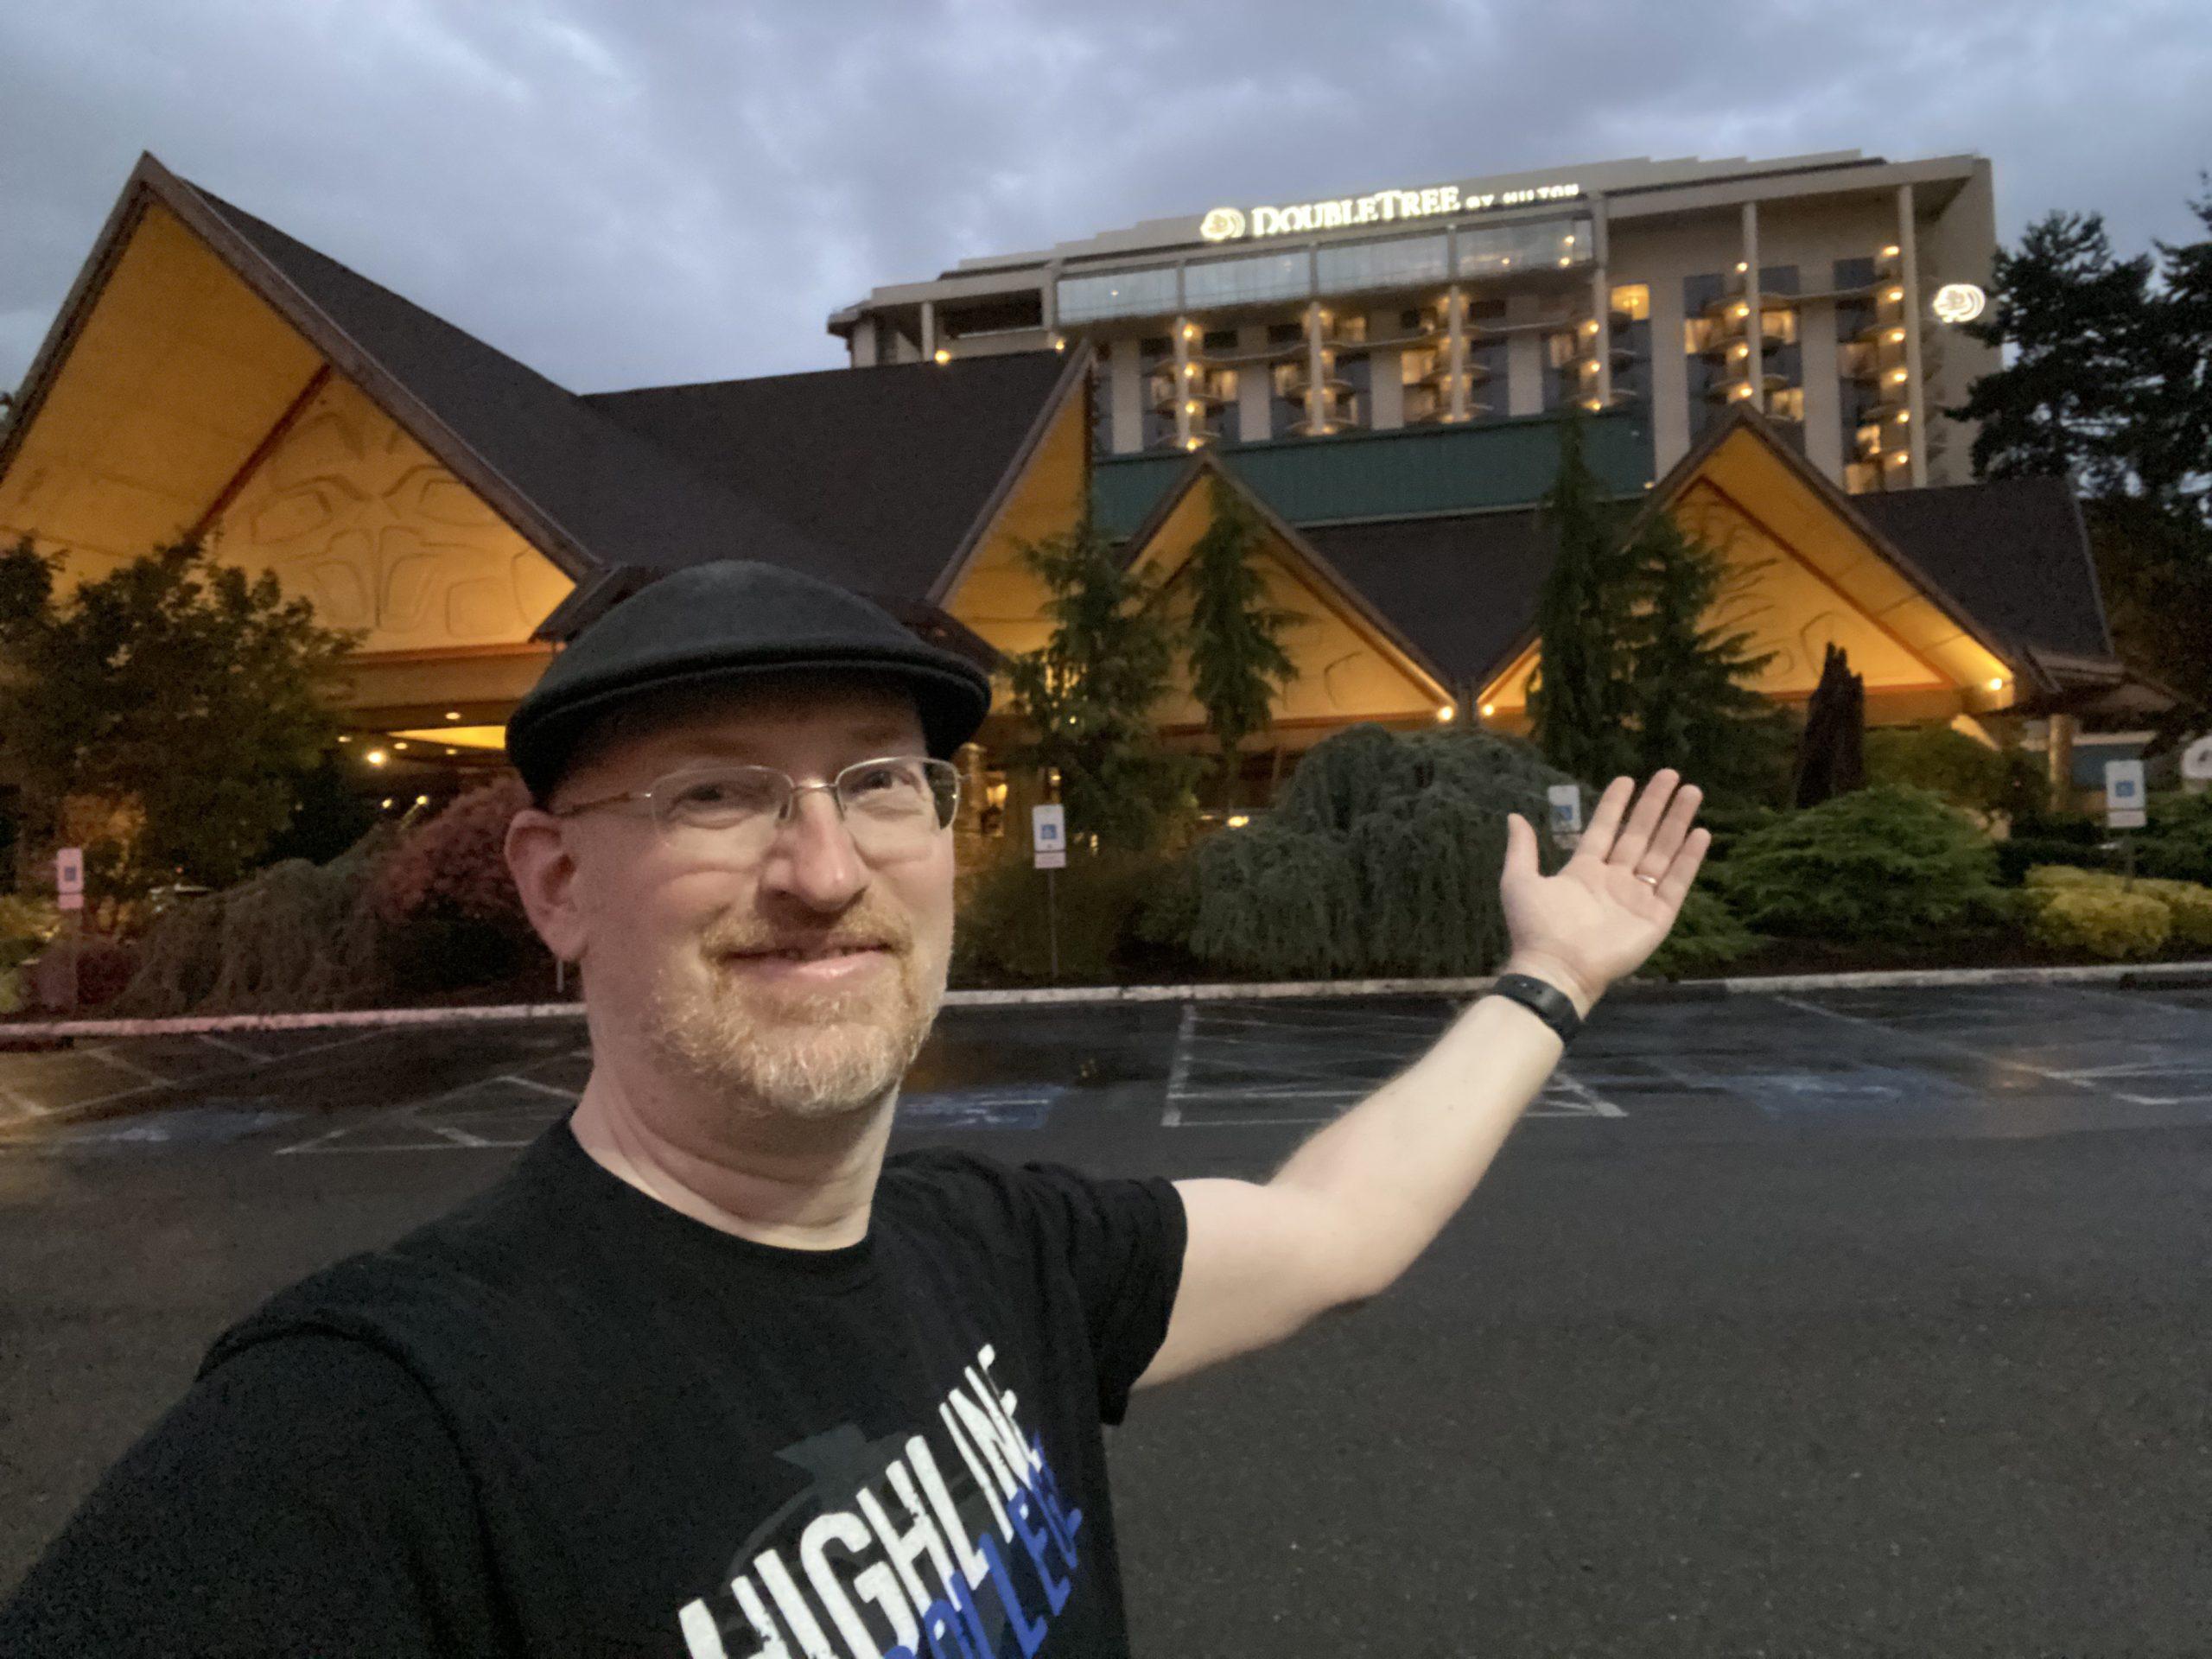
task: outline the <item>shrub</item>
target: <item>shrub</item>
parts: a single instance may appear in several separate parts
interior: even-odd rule
[[[2171,928],[2171,911],[2156,897],[2099,883],[2081,883],[2056,887],[2038,906],[2030,930],[2037,940],[2056,950],[2083,952],[2107,959],[2145,957],[2157,954],[2164,946]]]
[[[1672,980],[1720,973],[1754,953],[1765,941],[1742,924],[1702,877],[1687,897],[1674,928],[1645,966],[1643,973]]]
[[[1365,724],[1327,738],[1306,755],[1274,809],[1248,828],[1220,831],[1192,851],[1196,904],[1188,941],[1194,956],[1234,971],[1271,977],[1348,974],[1477,975],[1500,961],[1508,943],[1498,898],[1508,811],[1519,811],[1535,825],[1545,868],[1555,868],[1562,857],[1549,839],[1547,787],[1570,781],[1524,744],[1476,728],[1398,735]]]
[[[495,982],[512,974],[539,947],[505,861],[504,842],[510,820],[530,802],[522,780],[510,774],[462,795],[407,834],[377,874],[374,886],[376,909],[391,933],[389,949],[395,977],[404,988],[442,990]]]
[[[2136,880],[2132,890],[2152,897],[2166,905],[2171,918],[2171,943],[2194,948],[2212,948],[2212,887],[2192,882],[2154,879]]]
[[[17,967],[32,958],[59,930],[61,912],[51,900],[24,894],[0,894],[0,973]]]
[[[2155,797],[2150,804],[2148,827],[2136,834],[2136,866],[2141,874],[2192,882],[2212,882],[2212,791],[2201,794],[2170,794]]]
[[[1866,733],[1865,748],[1866,770],[1869,784],[1922,789],[1940,796],[1953,805],[1989,817],[2024,812],[2045,791],[2041,759],[2019,749],[1997,749],[1945,724],[1912,727],[1880,728]]]
[[[2046,892],[2061,888],[2088,885],[2116,884],[2120,878],[2104,871],[2063,864],[2034,866],[2025,872],[2022,885],[2032,893]]]
[[[1052,881],[1052,906],[1048,912],[1046,873],[1033,868],[1026,853],[1013,851],[975,874],[956,925],[952,976],[960,984],[1020,982],[1044,982],[1052,977],[1052,925],[1058,925],[1058,981],[1095,982],[1112,980],[1146,953],[1146,945],[1181,940],[1172,918],[1165,929],[1147,913],[1183,890],[1176,860],[1163,855],[1107,850],[1091,854],[1076,849]]]
[[[1746,836],[1713,874],[1716,890],[1748,928],[1777,935],[1839,942],[1918,944],[1953,929],[2001,920],[2006,912],[1995,883],[1995,859],[1989,842],[1962,816],[1929,791],[1882,786],[1846,793]]]
[[[355,1005],[375,996],[384,987],[384,929],[370,895],[371,880],[393,836],[387,826],[372,830],[343,855],[321,867],[296,859],[274,865],[227,890],[189,900],[159,916],[140,941],[138,967],[114,1007],[117,1013],[156,1017],[194,1013],[302,1011]]]
[[[28,975],[21,966],[0,969],[0,1016],[9,1015],[22,1011],[29,999]]]

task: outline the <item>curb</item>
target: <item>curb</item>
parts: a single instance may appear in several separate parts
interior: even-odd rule
[[[1707,1001],[1738,995],[1827,990],[2059,984],[2212,986],[2212,960],[2187,963],[1967,969],[1921,969],[1766,976],[1750,976],[1677,982],[1628,981],[1608,995],[1625,1000]],[[0,1024],[0,1052],[16,1043],[86,1038],[122,1038],[347,1028],[429,1027],[583,1018],[582,1003],[560,1002],[440,1008],[404,1008],[128,1020],[112,1019]],[[1179,985],[1120,986],[951,991],[944,999],[946,1008],[1115,1005],[1168,1002],[1469,995],[1487,989],[1489,976]]]

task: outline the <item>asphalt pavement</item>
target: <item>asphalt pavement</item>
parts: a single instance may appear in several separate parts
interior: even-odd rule
[[[1133,1616],[1141,1655],[2206,1655],[2212,1637],[2212,990],[2018,987],[1619,1001],[1603,1009],[1459,1219],[1396,1289],[1274,1350],[1141,1398],[1112,1447]],[[211,1337],[278,1286],[343,1253],[385,1240],[479,1187],[571,1102],[589,1071],[580,1025],[557,1020],[421,1031],[327,1031],[129,1040],[0,1056],[0,1580],[11,1583],[112,1458],[182,1389]],[[1416,1054],[1453,1012],[1438,999],[957,1010],[947,1014],[905,1091],[900,1135],[1120,1173],[1265,1174],[1298,1142]]]

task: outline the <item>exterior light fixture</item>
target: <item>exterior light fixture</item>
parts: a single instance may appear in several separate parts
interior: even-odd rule
[[[1885,299],[1891,302],[1897,302],[1902,301],[1904,297],[1904,290],[1900,288],[1892,288],[1886,292]]]
[[[1185,440],[1185,448],[1190,450],[1195,450],[1200,447],[1200,439],[1196,436],[1192,436]]]
[[[1456,711],[1452,704],[1445,704],[1437,709],[1435,716],[1438,723],[1448,723],[1453,717]]]
[[[445,713],[444,718],[449,721],[458,721],[461,717],[461,712],[454,710],[449,710]]]
[[[1747,344],[1739,343],[1733,349],[1732,355],[1739,359],[1747,357],[1749,353],[1749,348]]]
[[[1888,245],[1882,250],[1882,257],[1886,258],[1896,258],[1901,256],[1901,249],[1896,245]]]
[[[1194,415],[1201,413],[1201,404],[1194,400],[1185,404],[1186,412]]]
[[[351,741],[351,734],[340,734],[336,740],[340,744],[348,744]]]
[[[365,758],[367,763],[375,766],[381,766],[386,764],[388,757],[383,749],[373,749],[367,752]]]
[[[1597,320],[1593,318],[1586,321],[1583,325],[1583,333],[1593,335],[1599,333],[1600,325]]]
[[[1594,397],[1586,400],[1586,407],[1594,411],[1600,410],[1602,406],[1601,400]]]
[[[947,365],[952,359],[949,349],[941,347],[934,353],[934,361],[940,365]]]
[[[1739,319],[1747,318],[1749,314],[1749,306],[1745,303],[1738,303],[1734,308],[1734,315]]]
[[[1895,328],[1891,331],[1889,338],[1893,344],[1902,342],[1906,339],[1905,331],[1902,328]]]
[[[1895,416],[1897,423],[1901,424],[1909,423],[1910,418],[1910,410],[1899,410]]]
[[[408,747],[406,741],[395,741],[392,747],[396,751],[404,751]]]
[[[1189,340],[1198,340],[1200,337],[1200,329],[1194,324],[1187,324],[1184,330],[1185,338]]]
[[[1242,814],[1230,816],[1225,822],[1228,828],[1244,828],[1249,822],[1249,816]]]
[[[381,807],[385,810],[391,810],[394,804],[393,798],[385,798],[381,803]]]
[[[2005,681],[2000,677],[1992,678],[1988,683],[1988,689],[1993,691],[2000,691],[2005,688]]]
[[[1559,265],[1563,268],[1571,265],[1572,260],[1570,256],[1562,255],[1558,261]]]
[[[1891,451],[1886,457],[1887,463],[1892,465],[1901,464],[1908,459],[1904,451]]]
[[[1492,715],[1496,713],[1496,704],[1492,702],[1484,702],[1480,707],[1480,713],[1485,717]]]
[[[1736,265],[1735,270],[1738,274],[1748,274],[1748,264],[1745,261],[1739,261]]]
[[[426,794],[418,794],[414,804],[418,806],[428,804],[430,798]]]
[[[1055,334],[1052,340],[1052,348],[1057,352],[1065,352],[1066,346],[1066,341],[1065,336]]]
[[[1891,372],[1890,378],[1893,383],[1903,384],[1908,378],[1908,374],[1906,370],[1900,368]]]

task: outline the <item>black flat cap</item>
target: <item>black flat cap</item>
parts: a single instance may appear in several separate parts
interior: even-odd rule
[[[641,694],[792,671],[877,671],[903,681],[915,697],[930,754],[947,759],[980,728],[991,701],[988,675],[978,664],[922,640],[880,607],[845,589],[804,574],[755,562],[730,560],[691,566],[658,579],[609,609],[562,651],[514,710],[506,726],[506,752],[528,786],[541,800],[556,781],[577,739],[598,718]]]

